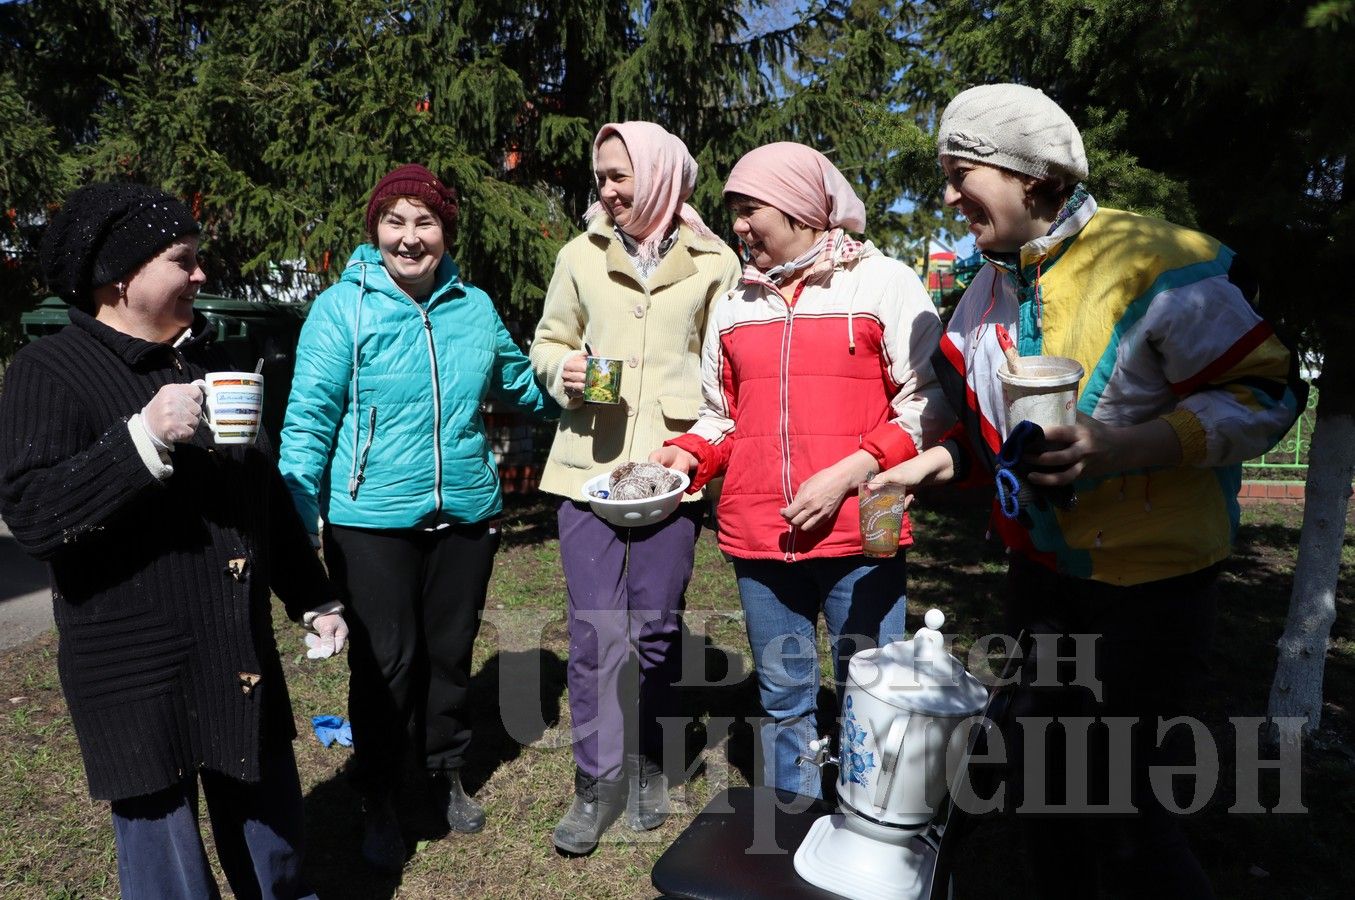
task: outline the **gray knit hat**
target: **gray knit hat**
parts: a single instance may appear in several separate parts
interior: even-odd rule
[[[956,96],[942,113],[937,140],[939,156],[952,156],[999,167],[1038,178],[1062,177],[1078,183],[1088,176],[1088,167],[1080,133],[1068,115],[1040,90],[1019,84],[1005,83],[972,87]]]

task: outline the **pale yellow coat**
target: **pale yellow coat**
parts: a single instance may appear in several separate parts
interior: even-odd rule
[[[699,236],[683,223],[676,241],[646,283],[640,279],[607,216],[596,216],[585,233],[570,241],[559,253],[529,356],[537,377],[564,408],[541,482],[542,491],[582,501],[584,482],[627,461],[643,461],[667,440],[685,432],[695,422],[701,398],[701,345],[710,306],[736,285],[742,269],[735,255],[722,240]],[[564,394],[561,369],[569,356],[582,353],[586,342],[594,355],[622,359],[621,402],[616,405],[588,404]]]

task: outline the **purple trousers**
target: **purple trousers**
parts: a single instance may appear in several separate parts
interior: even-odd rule
[[[677,644],[681,629],[679,616],[693,564],[695,543],[700,531],[704,502],[682,503],[678,512],[662,523],[641,528],[617,528],[594,515],[586,504],[565,500],[558,509],[561,559],[568,592],[569,653],[567,679],[576,766],[587,776],[610,780],[622,777],[626,750],[644,752],[658,763],[663,742],[658,717],[672,713],[672,684],[677,680],[680,657]],[[638,685],[622,676],[633,653],[638,664]]]

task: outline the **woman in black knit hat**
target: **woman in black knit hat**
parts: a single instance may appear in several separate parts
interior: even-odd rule
[[[219,897],[196,824],[199,782],[207,803],[221,867],[237,897],[288,898],[314,896],[299,878],[303,805],[290,740],[296,735],[271,623],[270,591],[276,591],[290,614],[319,636],[320,654],[341,649],[348,627],[284,487],[265,435],[254,445],[217,446],[201,423],[203,396],[193,380],[231,366],[193,300],[205,277],[198,263],[198,226],[183,203],[158,189],[106,182],[77,190],[47,227],[40,258],[50,288],[71,304],[71,325],[22,349],[8,368],[0,403],[0,513],[26,551],[49,563],[60,643],[58,669],[94,798],[111,801],[122,894],[126,898]]]

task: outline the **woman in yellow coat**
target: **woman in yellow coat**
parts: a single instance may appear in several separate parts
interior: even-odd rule
[[[540,488],[561,498],[558,515],[562,561],[568,589],[570,646],[568,682],[576,767],[574,804],[553,833],[556,847],[569,854],[591,853],[602,833],[626,808],[628,824],[639,831],[658,827],[666,815],[666,779],[663,773],[660,717],[671,712],[680,611],[704,507],[693,493],[666,522],[639,528],[618,528],[594,516],[582,498],[584,482],[625,462],[644,462],[652,448],[686,431],[695,422],[701,395],[701,346],[709,305],[733,286],[741,270],[737,258],[685,202],[693,190],[697,167],[681,140],[652,122],[627,122],[603,126],[592,144],[598,200],[587,212],[587,230],[560,251],[530,356],[537,376],[564,408]],[[622,360],[618,403],[594,404],[582,401],[588,354]],[[638,655],[640,716],[623,709],[618,677],[632,650]]]

